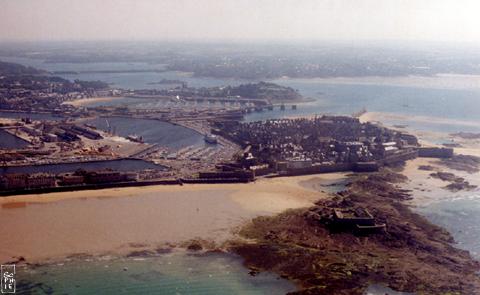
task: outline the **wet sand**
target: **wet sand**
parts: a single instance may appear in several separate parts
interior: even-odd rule
[[[449,172],[468,181],[470,184],[480,186],[480,173],[468,173],[464,171],[459,171],[451,169],[439,163],[439,159],[427,158],[418,158],[407,162],[402,173],[409,178],[409,182],[402,184],[402,188],[412,190],[413,199],[409,203],[414,206],[427,206],[429,203],[444,200],[451,199],[466,193],[465,191],[452,192],[444,188],[448,183],[437,178],[430,177],[430,174],[435,171],[429,171],[417,169],[423,165],[427,165],[435,167],[436,171]],[[440,142],[446,138],[459,145],[453,149],[456,154],[470,155],[480,157],[480,139],[467,139],[441,132],[412,130],[408,127],[399,129],[410,133],[416,136],[422,146],[440,146],[434,142]],[[376,112],[368,112],[359,117],[362,122],[373,121],[379,122],[391,120],[398,120],[425,123],[450,124],[472,126],[479,124],[471,121],[462,121],[436,117],[416,116],[409,116],[396,114]],[[480,193],[479,188],[474,191]],[[472,194],[472,191],[467,193]],[[394,129],[396,128],[388,127]]]
[[[183,242],[197,238],[213,241],[218,245],[232,237],[240,226],[252,218],[261,215],[272,215],[290,208],[308,207],[327,194],[303,187],[299,183],[314,177],[324,177],[320,175],[283,178],[261,179],[254,183],[248,184],[157,186],[70,192],[44,195],[29,195],[0,198],[0,236],[0,261],[10,261],[22,255],[29,262],[57,259],[76,253],[96,254],[126,254],[133,250],[144,249],[153,249],[171,244],[179,245]]]
[[[360,116],[361,122],[368,122],[366,121],[375,122],[382,122],[386,121],[393,120],[409,121],[417,123],[442,124],[477,127],[480,122],[472,121],[460,120],[444,118],[428,116],[410,115],[406,115],[384,112],[366,112]],[[411,131],[408,127],[404,130]]]
[[[466,191],[462,190],[457,192],[453,192],[446,189],[444,187],[450,183],[429,175],[432,173],[438,171],[451,173],[458,177],[462,177],[471,184],[480,187],[480,173],[471,173],[450,169],[438,163],[438,159],[422,158],[418,158],[407,162],[402,173],[410,179],[405,184],[401,184],[402,188],[412,190],[414,198],[409,203],[414,206],[427,206],[429,203],[456,198],[458,196],[478,192],[480,195],[480,189],[475,189],[472,191]],[[428,165],[434,167],[435,170],[431,171],[417,169],[422,165]]]

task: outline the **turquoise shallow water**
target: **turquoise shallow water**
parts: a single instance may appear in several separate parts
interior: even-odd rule
[[[236,256],[224,254],[200,254],[182,253],[162,254],[157,257],[137,258],[92,259],[55,264],[33,268],[19,267],[17,271],[17,289],[19,294],[167,294],[211,294],[215,295],[226,294],[283,294],[295,290],[295,286],[289,282],[272,274],[264,273],[254,276],[248,275],[248,269],[242,266],[240,259]]]
[[[266,295],[285,294],[297,289],[293,284],[271,273],[261,273],[255,276],[248,275],[248,270],[241,264],[241,260],[236,255],[215,253],[211,254],[199,254],[180,252],[168,254],[162,254],[156,257],[140,258],[115,258],[109,257],[91,258],[47,265],[36,267],[26,267],[22,266],[17,268],[17,294],[77,294],[81,295],[98,294],[158,294],[171,295],[191,294],[228,295],[237,294]],[[366,291],[366,295],[407,295],[411,293],[396,292],[382,285],[373,285]]]

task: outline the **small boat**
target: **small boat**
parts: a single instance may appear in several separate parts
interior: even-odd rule
[[[218,142],[218,141],[216,136],[211,134],[206,134],[204,138],[205,142],[212,144],[217,144]]]

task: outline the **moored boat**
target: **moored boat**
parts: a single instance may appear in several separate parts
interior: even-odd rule
[[[212,144],[217,144],[218,142],[218,141],[216,136],[211,134],[206,134],[204,138],[205,142]]]

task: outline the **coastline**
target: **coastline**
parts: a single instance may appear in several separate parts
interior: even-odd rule
[[[158,186],[123,188],[50,194],[46,195],[29,195],[0,198],[0,204],[5,213],[0,216],[6,229],[0,230],[0,234],[7,237],[16,235],[23,240],[22,233],[38,231],[24,242],[7,240],[8,248],[19,247],[13,251],[0,251],[1,261],[10,261],[24,257],[28,263],[42,263],[46,261],[68,259],[72,257],[111,255],[130,255],[138,252],[140,256],[156,251],[178,247],[185,248],[196,245],[204,249],[223,249],[230,246],[226,242],[233,241],[242,243],[242,238],[237,235],[250,220],[263,216],[283,215],[287,209],[303,210],[314,205],[318,201],[330,197],[328,193],[319,191],[312,183],[324,179],[340,177],[340,175],[319,174],[303,176],[261,179],[249,184],[198,184],[179,186]],[[427,176],[431,172],[418,170],[419,166],[434,164],[435,160],[422,158],[408,162],[401,173],[418,182],[407,184],[406,188],[414,191],[412,201],[405,201],[405,205],[425,205],[430,199],[417,195],[418,191],[431,193],[433,197],[439,197],[444,182]],[[34,228],[34,220],[38,215],[29,220],[12,217],[9,213],[24,211],[31,207],[36,211],[46,207],[55,208],[49,220],[44,220],[45,226],[39,229]],[[363,120],[372,120],[378,113],[368,113],[363,116]],[[55,220],[66,220],[63,228],[56,225]],[[169,217],[165,220],[161,218],[159,212],[168,212]],[[445,259],[455,258],[456,252],[449,252]],[[21,220],[19,231],[18,222],[9,224],[8,219]],[[474,145],[469,147],[474,154],[478,152]],[[409,255],[407,259],[417,259],[416,255]],[[462,256],[462,263],[467,264],[468,259]],[[450,251],[457,251],[450,246],[444,246]],[[401,284],[393,282],[394,286],[401,289]],[[148,220],[148,223],[139,222],[139,218]],[[95,202],[85,207],[82,203]],[[48,244],[56,238],[58,243]],[[390,257],[382,251],[383,258]],[[419,187],[418,181],[423,182],[423,187]],[[396,253],[395,260],[402,253]],[[246,264],[255,266],[251,261]],[[42,256],[37,253],[49,253]],[[431,133],[436,136],[446,135]],[[194,214],[201,215],[197,219]],[[389,269],[394,267],[388,263]],[[71,224],[70,219],[76,220]],[[96,222],[103,219],[103,223]],[[106,202],[110,205],[101,204]]]
[[[429,158],[418,158],[413,160],[407,161],[401,173],[410,179],[407,183],[402,184],[402,187],[413,192],[413,199],[407,202],[414,207],[427,207],[429,203],[448,200],[454,198],[459,194],[448,190],[444,188],[448,183],[430,175],[432,172],[439,171],[447,173],[451,173],[458,177],[462,177],[474,185],[480,186],[480,172],[472,173],[451,169],[437,159]],[[445,132],[419,130],[415,130],[409,127],[399,128],[388,126],[389,128],[407,131],[417,137],[422,146],[443,146],[437,142],[447,141],[455,145],[454,150],[456,154],[467,155],[476,157],[480,157],[480,139],[470,139],[464,138]],[[360,121],[382,122],[394,119],[416,122],[428,122],[436,124],[476,125],[474,121],[459,121],[443,118],[419,116],[411,116],[377,112],[367,112],[360,117]],[[428,166],[433,167],[433,171],[418,169],[422,166]]]
[[[82,224],[83,229],[76,228],[65,218],[67,230],[56,228],[50,220],[46,227],[54,226],[48,229],[35,227],[35,231],[45,237],[42,241],[46,248],[39,247],[40,252],[58,249],[51,239],[59,239],[63,247],[68,246],[68,250],[51,251],[50,255],[40,256],[9,253],[8,260],[3,251],[0,256],[3,261],[11,261],[23,257],[25,261],[16,261],[34,266],[80,259],[89,261],[108,257],[112,258],[133,257],[141,259],[177,250],[189,249],[202,252],[217,251],[238,254],[245,259],[245,265],[255,273],[264,270],[274,272],[288,278],[302,289],[311,284],[285,274],[284,270],[257,265],[255,245],[266,245],[252,236],[244,235],[245,228],[254,220],[279,220],[279,224],[271,224],[272,229],[283,226],[282,216],[296,216],[297,212],[305,212],[317,204],[330,201],[332,194],[324,191],[319,183],[327,186],[344,180],[350,175],[343,173],[330,173],[302,176],[271,178],[263,178],[248,184],[195,184],[180,186],[150,186],[139,189],[135,188],[110,189],[68,193],[54,193],[46,195],[29,195],[0,198],[1,210],[6,210],[0,216],[0,222],[9,212],[24,210],[30,206],[37,206],[34,210],[50,207],[57,207],[72,219]],[[369,252],[363,253],[357,242],[351,241],[352,245],[342,244],[341,249],[354,261],[368,259],[387,261],[383,265],[396,274],[373,277],[370,283],[387,283],[396,290],[412,290],[412,284],[405,285],[405,275],[397,270],[394,262],[403,254],[405,263],[411,262],[430,273],[430,265],[422,267],[423,260],[412,254],[407,255],[400,250],[396,250],[391,254],[373,238],[365,245]],[[439,254],[444,259],[461,259],[447,267],[466,267],[462,270],[471,278],[469,270],[474,267],[467,253],[453,248],[447,232],[412,213],[407,213],[415,222],[410,223],[417,235],[424,235],[423,229],[431,231],[441,231],[445,240]],[[174,217],[168,222],[157,214],[153,215],[158,225],[133,223],[127,216],[143,213],[142,219],[151,219],[150,214],[160,208]],[[402,174],[415,178],[419,166],[430,163],[436,159],[421,158],[407,162]],[[406,208],[429,200],[417,198],[417,194],[413,193],[413,200],[400,200]],[[321,251],[328,251],[325,260],[335,264],[337,252],[330,252],[332,244]],[[113,225],[115,221],[101,210],[108,208],[119,220],[121,230]],[[430,189],[436,188],[442,182],[433,178],[424,186]],[[90,231],[79,240],[69,235],[79,235],[94,224],[98,228]],[[114,234],[105,236],[109,240],[107,247],[102,247],[102,232],[104,234],[110,230]],[[22,232],[23,224],[16,222],[16,234],[22,238]],[[90,201],[96,202],[87,211],[81,204]],[[355,292],[365,289],[365,282],[363,278]],[[124,211],[127,207],[117,208],[128,199],[128,213]],[[367,175],[358,175],[351,179],[354,183]],[[97,223],[96,216],[110,221],[106,223]],[[185,224],[186,217],[192,221],[184,227],[178,227],[178,223]],[[139,209],[134,205],[137,201],[144,204]],[[330,274],[328,270],[321,269],[316,272]],[[10,233],[0,230],[0,234],[7,237]],[[389,201],[382,201],[383,206],[391,206]],[[100,207],[100,211],[91,213],[94,207]],[[362,192],[358,188],[348,189],[353,192]],[[196,214],[205,214],[201,219],[195,218]],[[332,286],[339,286],[332,276]],[[133,239],[124,233],[135,233]],[[172,234],[182,232],[181,238]],[[93,235],[97,238],[88,240],[89,235]],[[152,205],[161,202],[159,208]],[[149,233],[142,234],[144,227]],[[145,198],[149,198],[151,202],[145,203]],[[9,224],[4,222],[5,228],[9,228]],[[168,207],[175,202],[175,208]],[[400,229],[392,223],[396,231]],[[24,250],[21,244],[17,249]],[[348,267],[353,273],[355,268]],[[252,244],[252,238],[258,241]],[[420,239],[418,243],[427,243]],[[101,204],[107,202],[107,207]]]
[[[477,273],[480,263],[467,251],[458,249],[453,236],[443,228],[427,220],[416,208],[452,198],[452,191],[447,189],[448,182],[431,176],[432,172],[450,173],[463,178],[473,185],[479,186],[479,172],[458,171],[448,166],[442,160],[427,158],[418,158],[406,162],[405,167],[393,169],[407,178],[401,181],[388,180],[389,172],[374,173],[371,182],[368,176],[359,174],[354,183],[343,196],[349,197],[347,203],[358,202],[360,206],[368,206],[370,211],[390,219],[387,234],[391,232],[396,241],[385,249],[380,250],[392,241],[386,243],[381,236],[368,238],[364,241],[359,237],[333,237],[327,234],[324,239],[333,239],[340,251],[334,251],[323,239],[317,240],[313,237],[321,230],[304,219],[308,212],[301,209],[284,212],[273,217],[256,218],[241,230],[241,234],[250,239],[254,239],[257,243],[239,243],[232,246],[233,251],[244,257],[246,265],[257,271],[266,270],[275,272],[299,284],[302,289],[295,294],[325,294],[331,294],[344,289],[350,289],[345,294],[363,294],[365,287],[373,283],[386,283],[395,290],[411,292],[418,291],[433,294],[455,292],[462,294],[477,294],[480,284]],[[476,156],[480,155],[479,141],[463,138],[446,133],[412,130],[400,128],[418,136],[423,145],[439,146],[440,139],[449,138],[460,147],[455,147],[455,153]],[[365,121],[387,118],[393,114],[375,113],[366,113],[360,118]],[[447,124],[452,121],[436,118],[435,124]],[[341,265],[338,270],[325,267],[328,263]],[[422,117],[412,119],[422,122],[431,122],[431,118]],[[329,201],[321,200],[317,203],[322,209]],[[423,166],[434,166],[433,171],[420,169]],[[409,240],[403,247],[398,245],[402,239]],[[349,286],[345,282],[353,279],[356,283]],[[358,247],[358,238],[365,249]],[[366,261],[376,261],[370,266]],[[314,264],[313,270],[307,266]],[[404,116],[405,121],[412,118]],[[316,257],[319,250],[322,254]],[[439,268],[444,269],[437,274]],[[437,258],[427,258],[433,255]],[[374,270],[380,265],[380,270]]]
[[[469,252],[455,247],[454,239],[445,229],[430,222],[424,217],[414,212],[409,204],[412,194],[401,187],[407,178],[391,169],[386,169],[375,173],[359,175],[344,192],[339,193],[336,197],[319,200],[315,205],[307,209],[290,210],[271,217],[257,217],[242,228],[240,234],[249,239],[255,240],[255,243],[234,243],[231,247],[232,251],[242,256],[247,266],[257,272],[264,271],[273,271],[299,285],[301,289],[294,294],[363,294],[370,284],[384,284],[397,291],[425,294],[480,294],[480,278],[477,273],[480,268],[480,263],[473,258]],[[332,208],[364,208],[371,212],[377,222],[387,224],[387,231],[363,235],[348,231],[338,231],[333,229],[328,217]]]
[[[447,182],[431,176],[433,172],[439,171],[443,173],[449,173],[453,174],[457,177],[462,177],[471,184],[476,186],[480,186],[480,173],[470,173],[453,169],[447,167],[437,160],[425,158],[419,158],[407,162],[401,173],[408,177],[409,181],[403,184],[402,183],[402,188],[412,191],[413,198],[407,203],[415,207],[425,207],[434,202],[439,202],[454,199],[460,194],[461,195],[467,191],[463,190],[454,193],[446,188]],[[424,170],[418,169],[422,167],[432,167],[432,170]],[[474,189],[469,192],[474,193],[479,189]]]

